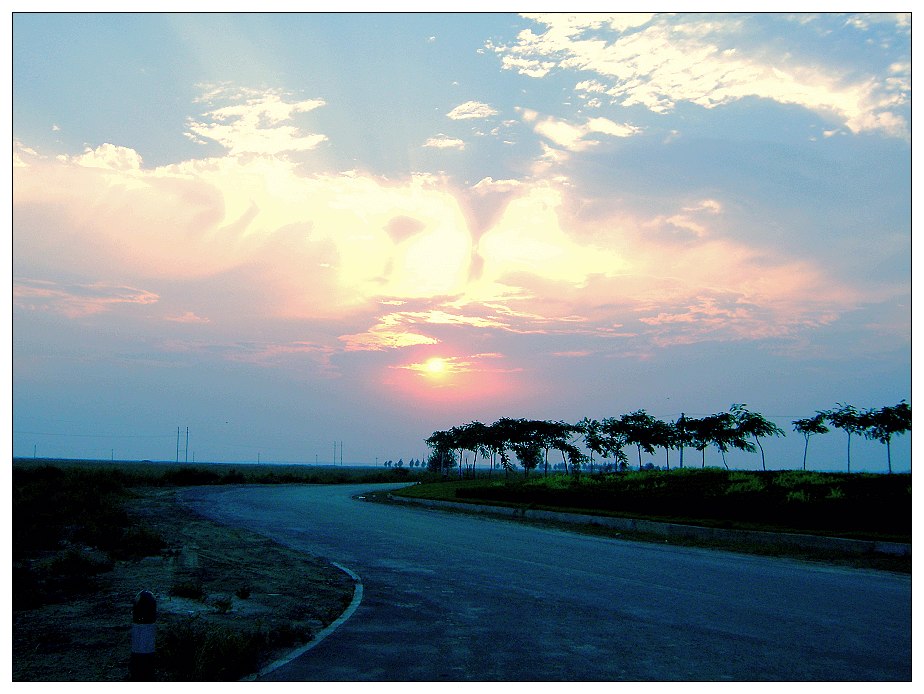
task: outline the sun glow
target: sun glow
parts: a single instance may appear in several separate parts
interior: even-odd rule
[[[447,373],[448,367],[446,360],[437,356],[426,361],[423,366],[424,373],[433,376],[437,376]]]

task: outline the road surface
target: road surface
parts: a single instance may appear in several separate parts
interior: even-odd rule
[[[262,678],[272,681],[712,681],[911,680],[911,576],[717,551],[615,540],[470,515],[366,502],[351,498],[377,485],[198,487],[183,492],[182,500],[208,517],[252,530],[351,568],[362,580],[364,597],[352,617],[314,648]]]

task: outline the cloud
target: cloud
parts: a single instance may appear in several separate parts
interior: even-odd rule
[[[136,151],[130,148],[105,143],[94,149],[87,148],[83,154],[73,157],[72,161],[81,166],[108,169],[119,171],[137,171],[141,169],[142,163],[142,158]]]
[[[441,341],[422,332],[425,327],[442,326],[460,327],[464,326],[481,329],[506,329],[507,323],[494,317],[461,314],[457,311],[444,310],[450,307],[437,300],[431,309],[424,311],[406,311],[392,312],[379,317],[377,323],[366,332],[340,336],[340,340],[345,343],[347,351],[378,351],[403,348],[420,345],[437,344]]]
[[[216,357],[228,362],[250,364],[265,368],[286,367],[289,371],[297,374],[307,371],[311,374],[337,378],[340,374],[330,359],[336,351],[329,346],[315,342],[302,340],[287,341],[255,340],[245,340],[225,341],[213,339],[207,340],[184,340],[170,339],[160,341],[159,345],[161,349],[172,354],[189,355],[194,363],[195,358],[202,357],[209,359]]]
[[[205,324],[210,322],[210,319],[198,316],[193,312],[188,311],[178,316],[169,316],[165,318],[165,320],[178,323],[187,324]]]
[[[475,184],[472,189],[481,193],[495,192],[502,193],[511,192],[521,187],[523,184],[519,179],[506,179],[496,180],[489,176],[482,179]]]
[[[446,114],[449,118],[454,120],[473,119],[483,119],[497,114],[497,111],[488,104],[476,101],[468,101],[456,107]]]
[[[381,318],[378,323],[365,332],[340,336],[339,340],[344,343],[346,351],[381,351],[389,349],[397,349],[414,346],[438,344],[440,340],[405,328],[406,322],[401,314],[391,314]]]
[[[14,168],[15,255],[30,276],[41,279],[63,276],[85,278],[67,285],[21,284],[16,299],[18,309],[55,310],[74,316],[158,300],[158,294],[129,288],[167,284],[175,297],[179,286],[202,296],[208,319],[182,305],[162,305],[167,321],[221,325],[322,320],[330,327],[326,347],[335,352],[387,352],[449,343],[453,335],[584,335],[610,342],[634,338],[641,353],[643,341],[763,339],[813,328],[856,306],[870,290],[845,289],[818,264],[727,234],[727,229],[756,222],[716,194],[684,200],[653,215],[636,212],[622,201],[588,217],[582,210],[595,204],[560,178],[538,168],[526,179],[484,177],[463,194],[442,176],[419,175],[388,179],[355,171],[324,173],[297,165],[282,154],[246,158],[232,154],[147,168],[133,149],[105,144],[74,157],[46,158],[18,143],[13,152],[22,164]],[[624,136],[631,127],[595,117],[576,124],[522,108],[521,119],[549,137],[546,163],[560,160],[602,136]],[[276,361],[305,351],[289,339]],[[124,288],[87,299],[89,286]]]
[[[580,125],[550,116],[542,116],[533,109],[517,108],[524,122],[532,125],[535,132],[560,147],[570,152],[581,152],[590,150],[601,144],[601,140],[587,137],[594,134],[622,138],[629,137],[641,133],[641,128],[627,124],[620,124],[606,118],[590,118]]]
[[[504,193],[489,223],[475,237],[457,198],[437,177],[413,177],[403,181],[388,181],[352,172],[335,175],[307,174],[284,159],[223,157],[149,169],[88,167],[67,159],[46,159],[21,151],[25,166],[14,169],[15,256],[50,272],[55,268],[98,280],[101,268],[114,268],[134,282],[188,282],[242,295],[233,305],[259,318],[344,320],[348,316],[369,316],[369,305],[404,308],[413,299],[414,309],[380,312],[363,327],[343,331],[333,346],[346,351],[377,351],[437,344],[453,331],[474,330],[512,334],[573,332],[611,338],[613,324],[626,324],[626,330],[667,340],[671,329],[697,339],[729,339],[771,334],[775,326],[806,327],[855,305],[861,295],[834,284],[819,267],[723,236],[726,204],[715,198],[694,199],[656,216],[637,216],[618,206],[604,219],[583,220],[574,214],[574,193],[551,181],[481,180],[474,190]],[[115,301],[142,303],[157,299],[153,293],[113,294],[109,303],[58,287],[40,299],[38,284],[20,286],[17,301],[20,308],[54,305],[73,316],[109,309]],[[699,297],[713,297],[729,310],[713,315],[700,308]],[[196,320],[197,314],[169,307],[172,320]],[[103,147],[116,161],[135,162],[130,153]],[[222,301],[209,307],[210,320],[216,325]],[[487,204],[490,198],[476,194],[465,204]],[[725,297],[751,308],[737,314]]]
[[[158,302],[159,296],[151,292],[130,287],[97,282],[89,284],[60,284],[52,281],[28,279],[15,280],[13,288],[13,304],[18,310],[33,311],[45,311],[59,314],[71,319],[81,318],[109,311],[120,305],[150,305]]]
[[[541,33],[524,29],[511,45],[491,46],[500,57],[502,67],[532,77],[543,77],[555,70],[592,73],[594,78],[577,81],[575,91],[609,96],[612,102],[626,106],[641,105],[656,113],[670,112],[682,100],[711,109],[751,96],[800,106],[823,115],[834,115],[855,133],[877,130],[891,136],[906,137],[908,126],[905,116],[896,110],[908,104],[911,88],[903,68],[892,82],[880,75],[859,75],[852,80],[845,79],[838,66],[828,67],[800,61],[782,45],[748,46],[743,37],[754,38],[746,23],[755,20],[739,16],[712,18],[687,14],[637,18],[637,23],[627,20],[608,23],[603,16],[527,15],[543,28]]]
[[[248,154],[276,155],[288,152],[313,150],[328,139],[325,135],[305,132],[290,123],[297,114],[309,112],[326,105],[323,99],[313,99],[298,101],[286,101],[282,93],[273,91],[259,92],[252,90],[234,90],[219,87],[211,90],[201,100],[212,105],[216,101],[233,103],[207,111],[198,119],[190,119],[187,123],[187,136],[195,142],[213,141],[219,143],[233,156]]]
[[[424,147],[440,149],[452,149],[463,150],[465,147],[465,143],[460,139],[451,137],[443,134],[441,134],[428,138],[423,145]]]
[[[153,169],[110,170],[77,165],[68,159],[47,160],[20,153],[25,165],[16,168],[14,194],[18,228],[14,240],[16,257],[94,277],[105,267],[138,277],[185,279],[214,277],[231,272],[265,273],[258,292],[279,292],[282,298],[269,311],[295,317],[341,315],[373,298],[402,298],[458,293],[469,274],[472,240],[457,200],[426,177],[412,177],[400,183],[349,173],[337,175],[305,175],[284,158],[225,158],[197,160]],[[413,229],[411,234],[396,233],[401,229]]]

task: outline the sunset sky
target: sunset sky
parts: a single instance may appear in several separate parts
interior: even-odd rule
[[[346,463],[422,458],[434,430],[507,416],[571,421],[619,415],[641,408],[662,419],[711,414],[743,402],[787,430],[788,437],[765,442],[769,467],[801,467],[803,443],[790,422],[843,402],[867,409],[911,399],[911,17],[890,15],[178,14],[17,14],[13,20],[13,454],[20,456],[174,460],[178,426],[196,461],[330,462],[341,440]],[[809,467],[844,469],[847,434],[836,431],[811,439]],[[885,470],[884,446],[854,439],[853,469]],[[910,434],[893,441],[893,468],[910,469]],[[736,467],[759,469],[759,454],[736,454]]]

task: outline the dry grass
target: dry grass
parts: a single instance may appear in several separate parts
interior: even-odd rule
[[[174,489],[143,489],[125,506],[130,518],[163,538],[167,545],[161,556],[115,561],[111,569],[92,576],[89,588],[71,595],[63,601],[13,611],[13,681],[128,681],[132,603],[139,590],[150,590],[158,600],[156,680],[172,681],[237,679],[276,659],[337,618],[352,598],[353,587],[351,579],[323,559],[310,557],[248,531],[222,526],[197,516],[176,504]]]

